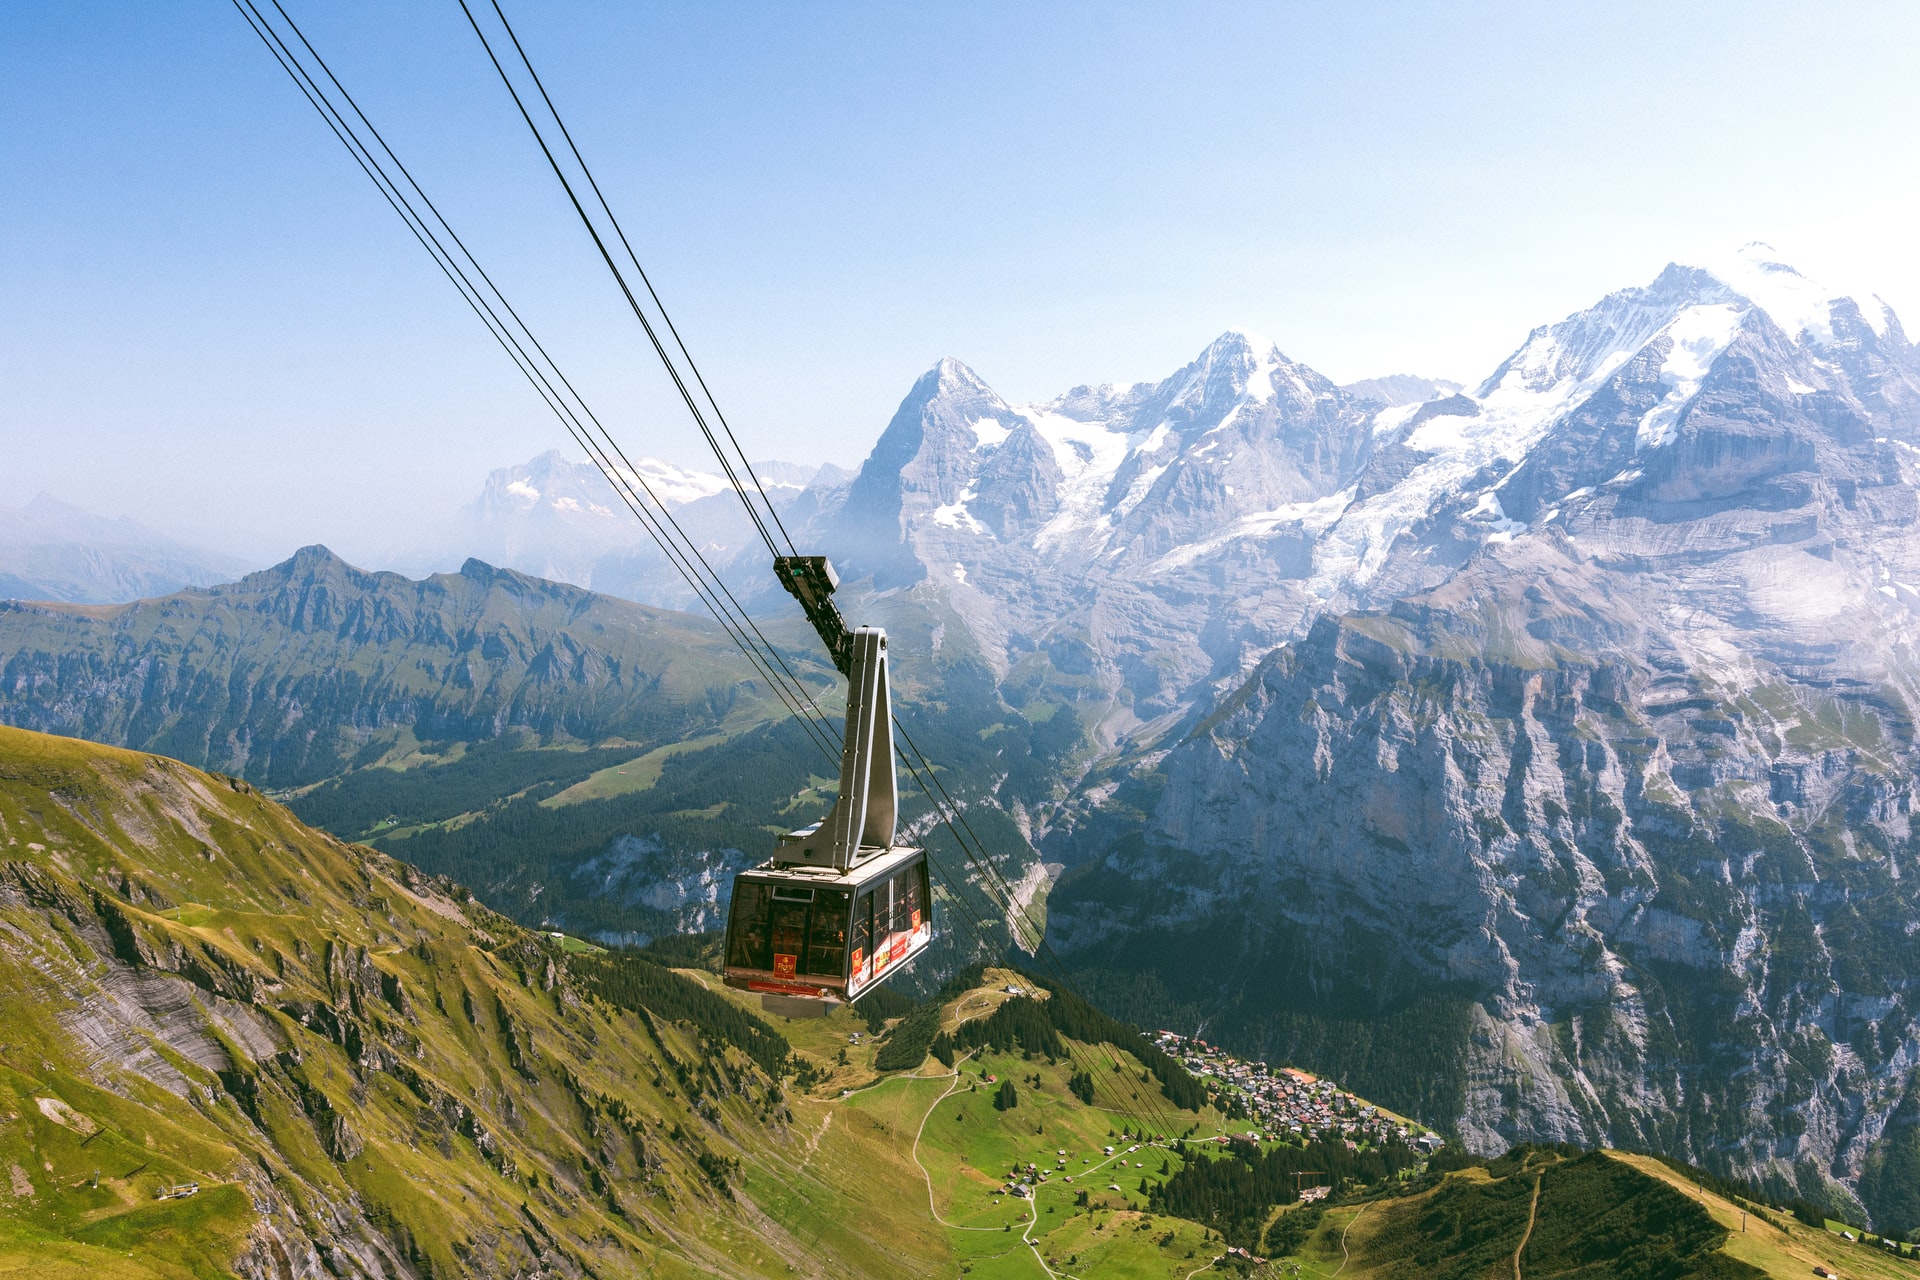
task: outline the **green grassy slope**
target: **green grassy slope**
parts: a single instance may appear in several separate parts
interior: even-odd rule
[[[1070,1199],[1047,1187],[1036,1210],[993,1196],[985,1171],[1048,1141],[1089,1153],[1155,1092],[1137,1060],[1116,1052],[1089,1108],[1066,1089],[1072,1062],[989,1048],[946,1076],[935,1058],[904,1074],[875,1071],[878,1043],[857,1011],[769,1026],[754,1003],[702,973],[666,971],[635,957],[594,953],[524,931],[448,882],[307,828],[245,783],[148,755],[0,728],[0,1172],[0,1274],[211,1277],[284,1274],[874,1276],[1037,1273],[1036,1249],[1123,1258],[1165,1250],[1141,1238],[1074,1240]],[[1007,1003],[998,971],[944,1012],[948,1032]],[[981,1067],[1029,1080],[1020,1107],[1002,1113],[977,1084]],[[1198,1248],[1204,1231],[1188,1226],[1171,1258]],[[160,1201],[158,1191],[191,1181],[196,1195]]]
[[[874,1236],[855,1215],[830,1240],[792,1206],[754,1201],[802,1151],[806,1135],[775,1080],[721,1035],[596,999],[568,972],[566,954],[482,907],[453,886],[306,828],[249,788],[163,759],[9,729],[0,731],[0,1173],[0,1273],[206,1277],[240,1272],[424,1275],[690,1275],[889,1274],[883,1256],[927,1275],[944,1267],[942,1241]],[[201,1187],[192,1198],[156,1201],[157,1190],[191,1180]]]
[[[1299,1266],[1298,1276],[1395,1280],[1407,1277],[1514,1277],[1516,1251],[1524,1280],[1759,1280],[1795,1280],[1816,1274],[1815,1267],[1852,1280],[1892,1280],[1913,1275],[1915,1263],[1891,1258],[1882,1250],[1707,1191],[1651,1157],[1608,1151],[1566,1159],[1551,1152],[1523,1150],[1488,1166],[1417,1180],[1388,1195],[1360,1194],[1330,1207],[1285,1266]]]

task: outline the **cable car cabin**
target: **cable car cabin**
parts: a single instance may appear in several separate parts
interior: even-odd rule
[[[735,880],[727,934],[724,980],[730,985],[755,992],[853,1001],[884,978],[901,971],[930,944],[933,936],[927,862],[921,849],[899,846],[844,873],[831,868],[782,868],[766,866],[741,873]]]
[[[729,986],[762,993],[770,1007],[783,997],[812,998],[824,1014],[831,1000],[853,1001],[884,979],[904,970],[934,939],[927,857],[919,848],[894,845],[897,806],[893,736],[884,631],[863,627],[847,635],[845,649],[849,686],[839,794],[821,822],[783,836],[772,859],[735,877],[725,944],[725,981]],[[831,592],[831,569],[818,559],[819,597]]]

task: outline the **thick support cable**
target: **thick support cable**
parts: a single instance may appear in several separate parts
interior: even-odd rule
[[[759,512],[755,508],[721,444],[713,432],[674,360],[668,353],[655,328],[551,148],[465,1],[457,0],[527,126],[603,260],[698,427],[708,443],[770,554],[778,558],[780,551]]]
[[[765,637],[631,463],[622,472],[589,437],[581,413],[611,441],[604,427],[385,141],[284,9],[274,0],[276,10],[378,144],[546,364],[536,361],[434,230],[295,53],[251,0],[235,0],[236,8],[379,191],[576,442],[589,454],[615,491],[782,702],[797,717],[830,760],[838,759],[829,724],[813,710],[813,703],[780,652]],[[636,480],[657,511],[652,511],[633,486]],[[759,646],[746,639],[745,630],[750,628]]]
[[[619,222],[541,80],[498,0],[491,0],[494,10],[574,158],[654,304],[734,450],[772,520],[793,554],[798,552],[744,450],[740,445],[716,398],[712,394]]]

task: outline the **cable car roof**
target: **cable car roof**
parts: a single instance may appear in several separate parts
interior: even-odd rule
[[[876,853],[849,868],[840,869],[829,866],[781,865],[776,860],[739,872],[735,879],[769,882],[801,883],[820,886],[858,886],[889,875],[924,856],[922,849],[912,846],[895,846],[890,849]]]

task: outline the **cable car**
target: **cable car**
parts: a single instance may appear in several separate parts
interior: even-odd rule
[[[870,626],[848,631],[830,597],[838,581],[825,557],[782,557],[775,565],[783,583],[800,600],[849,683],[839,791],[831,810],[819,823],[783,835],[771,859],[735,876],[724,947],[724,981],[731,986],[761,994],[771,1002],[793,997],[819,1004],[799,1012],[826,1012],[833,1001],[852,1001],[910,965],[934,940],[927,859],[922,848],[896,844],[897,795],[885,632]]]

